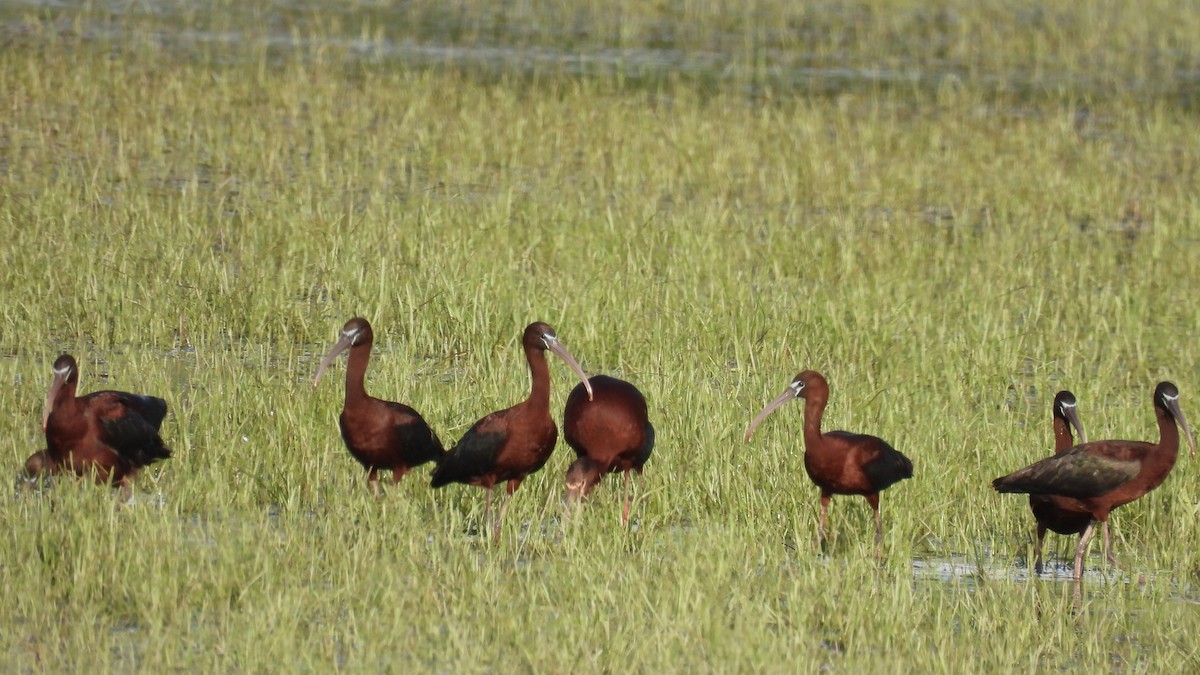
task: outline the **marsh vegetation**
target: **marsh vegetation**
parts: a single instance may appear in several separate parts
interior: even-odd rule
[[[1073,539],[1050,537],[1046,579],[1030,579],[1034,526],[1024,499],[991,492],[988,481],[1051,452],[1050,403],[1058,388],[1075,392],[1090,438],[1156,438],[1150,395],[1159,379],[1178,383],[1184,412],[1200,420],[1197,257],[1200,253],[1200,136],[1197,132],[1200,15],[1179,2],[756,2],[697,2],[484,3],[303,2],[11,4],[0,9],[0,340],[0,457],[13,474],[44,442],[37,422],[56,356],[70,351],[81,364],[80,392],[111,388],[163,396],[171,407],[162,431],[175,456],[139,477],[135,505],[117,509],[112,490],[61,479],[42,494],[15,490],[0,509],[0,660],[6,671],[120,670],[485,672],[764,671],[1197,670],[1200,469],[1184,456],[1164,485],[1111,519],[1125,570],[1107,568],[1093,546],[1083,607],[1074,608],[1067,570]],[[483,414],[523,399],[530,381],[518,342],[527,322],[548,321],[586,370],[634,381],[646,398],[658,438],[627,527],[620,524],[620,483],[605,482],[577,521],[562,521],[563,474],[573,457],[563,444],[513,499],[499,544],[477,536],[484,502],[474,487],[430,491],[424,469],[373,499],[338,433],[343,360],[314,392],[311,377],[342,323],[361,314],[376,328],[369,391],[414,406],[448,443]],[[870,508],[858,497],[833,500],[828,552],[814,549],[818,494],[802,472],[799,407],[778,412],[747,446],[741,438],[752,415],[805,367],[820,370],[831,383],[825,427],[879,435],[913,460],[915,476],[887,491],[882,559],[876,557]],[[557,417],[575,378],[555,367],[551,403]]]

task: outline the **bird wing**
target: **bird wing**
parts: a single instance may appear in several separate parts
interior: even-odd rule
[[[152,396],[134,394],[123,392],[112,391],[110,392],[100,392],[114,397],[124,406],[134,411],[157,431],[161,426],[167,412],[168,406],[164,399]]]
[[[157,425],[142,415],[141,409],[150,410],[154,422],[160,424],[166,408],[165,402],[159,399],[115,392],[100,392],[88,396],[88,403],[100,427],[100,440],[120,455],[140,466],[171,457],[171,450],[166,448],[158,434]]]
[[[833,431],[823,434],[841,442],[853,456],[847,459],[859,465],[872,489],[881,491],[892,485],[913,475],[913,466],[911,460],[879,437],[842,431]]]
[[[1054,455],[994,481],[992,486],[999,492],[1053,495],[1082,499],[1097,497],[1110,492],[1139,474],[1141,466],[1139,461],[1102,456],[1089,453],[1086,446],[1079,446],[1069,451]]]
[[[432,429],[417,415],[414,420],[394,426],[393,431],[398,439],[408,460],[413,463],[422,463],[428,461],[440,459],[446,452],[440,440]]]
[[[434,472],[431,483],[432,487],[439,487],[454,482],[469,482],[494,467],[498,455],[508,438],[507,429],[495,419],[495,415],[490,415],[475,423],[442,458]]]
[[[652,453],[656,439],[655,430],[651,423],[648,420],[645,425],[643,444],[639,450],[634,462],[633,466],[640,469],[648,460]]]

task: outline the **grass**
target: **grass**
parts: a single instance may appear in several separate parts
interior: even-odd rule
[[[0,147],[0,375],[11,390],[0,402],[0,458],[13,469],[44,442],[37,424],[54,357],[66,350],[80,358],[83,391],[110,388],[163,395],[172,406],[163,433],[177,455],[139,480],[136,506],[116,509],[109,490],[60,480],[44,495],[17,493],[0,508],[0,662],[9,670],[106,670],[757,671],[1195,670],[1199,478],[1186,457],[1162,488],[1115,515],[1116,552],[1145,583],[1091,571],[1084,606],[1075,612],[1069,584],[1023,580],[1034,529],[1024,500],[988,490],[989,479],[1050,453],[1050,401],[1060,387],[1075,391],[1089,438],[1155,438],[1149,394],[1161,378],[1179,384],[1184,412],[1198,418],[1194,259],[1200,250],[1195,121],[1195,18],[1175,3],[921,4],[884,1],[800,9],[768,1],[738,12],[705,3],[519,4],[506,14],[477,3],[410,3],[400,15],[367,3],[342,11],[296,5],[238,4],[207,14],[165,3],[162,14],[100,5],[2,16]],[[659,436],[631,530],[619,526],[620,491],[606,483],[577,523],[559,521],[565,446],[516,495],[499,545],[477,540],[484,495],[470,487],[430,491],[422,468],[376,503],[336,431],[342,363],[312,392],[310,377],[344,321],[361,313],[377,331],[368,391],[415,406],[450,443],[482,414],[517,402],[529,388],[517,341],[525,323],[545,319],[588,371],[620,374],[645,392]],[[800,466],[799,406],[777,412],[746,446],[740,438],[753,414],[806,366],[823,371],[833,389],[825,426],[879,434],[914,459],[916,477],[884,493],[885,558],[874,559],[869,508],[858,498],[833,500],[829,556],[813,551],[818,496]],[[424,65],[404,46],[441,44],[488,55]],[[979,566],[965,579],[918,573],[913,562],[954,558]],[[574,376],[554,363],[552,407],[560,411]],[[594,65],[573,70],[564,59],[528,60],[541,49]],[[637,50],[675,50],[665,66]]]

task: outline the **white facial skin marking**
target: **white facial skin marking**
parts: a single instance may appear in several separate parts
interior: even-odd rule
[[[54,369],[53,372],[57,375],[64,377],[68,376],[72,369],[68,366],[60,369]]]
[[[1174,395],[1164,394],[1164,398],[1167,400],[1172,401],[1177,401],[1179,398],[1178,394]]]
[[[551,343],[558,341],[556,337],[553,333],[547,333],[542,336],[544,343],[548,349]]]

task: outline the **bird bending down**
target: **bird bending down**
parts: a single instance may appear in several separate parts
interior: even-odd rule
[[[825,540],[827,510],[833,494],[864,496],[873,510],[877,543],[882,541],[882,524],[879,508],[879,496],[881,491],[902,480],[913,477],[913,465],[909,459],[880,438],[843,431],[821,432],[820,425],[829,394],[828,383],[819,372],[807,370],[798,374],[787,388],[755,417],[746,432],[744,441],[748,442],[758,425],[776,409],[791,401],[801,398],[805,399],[803,432],[805,470],[812,481],[819,487],[821,508],[818,529],[818,541],[823,544]]]
[[[589,379],[593,394],[590,399],[583,384],[576,385],[569,396],[564,411],[564,437],[578,457],[569,467],[566,476],[568,499],[579,500],[588,495],[606,474],[620,471],[624,473],[625,496],[621,523],[628,523],[632,502],[630,487],[630,470],[640,474],[653,449],[656,431],[649,421],[645,398],[635,386],[623,380],[603,375],[596,375]]]
[[[407,405],[372,397],[365,391],[365,374],[373,345],[373,329],[365,318],[357,317],[348,321],[341,330],[338,340],[321,362],[312,384],[315,389],[328,365],[343,351],[350,350],[346,372],[345,399],[339,423],[343,439],[350,453],[368,472],[368,484],[374,496],[379,497],[378,470],[391,470],[393,483],[397,484],[412,467],[440,459],[445,453],[440,440],[418,412]]]
[[[507,480],[507,494],[494,527],[494,534],[497,538],[511,496],[526,477],[542,468],[553,452],[557,439],[557,429],[549,411],[550,378],[545,352],[552,351],[566,362],[576,373],[591,396],[591,386],[579,364],[561,344],[550,326],[540,321],[526,327],[522,339],[522,346],[531,374],[532,385],[530,394],[524,401],[506,409],[494,412],[477,421],[441,460],[432,475],[431,486],[437,488],[454,482],[480,486],[487,490],[485,520],[490,520],[493,485]]]
[[[994,480],[992,485],[998,492],[1053,496],[1060,505],[1090,514],[1090,519],[1081,535],[1076,549],[1074,575],[1076,580],[1082,579],[1084,556],[1097,522],[1106,524],[1111,511],[1143,496],[1160,485],[1175,465],[1179,446],[1178,427],[1182,427],[1194,457],[1195,444],[1191,431],[1179,407],[1177,386],[1169,382],[1160,382],[1154,390],[1153,400],[1160,436],[1158,444],[1139,441],[1106,440],[1082,444]],[[1110,550],[1107,527],[1104,527],[1106,549]]]
[[[48,448],[41,453],[36,453],[27,460],[26,469],[53,474],[69,471],[78,476],[93,474],[97,483],[110,483],[121,488],[126,500],[132,496],[132,482],[141,468],[157,461],[171,457],[171,450],[163,444],[158,432],[167,411],[167,403],[160,398],[115,391],[99,391],[83,396],[76,396],[79,374],[77,362],[72,356],[64,354],[54,362],[52,383],[45,402],[42,421]]]

